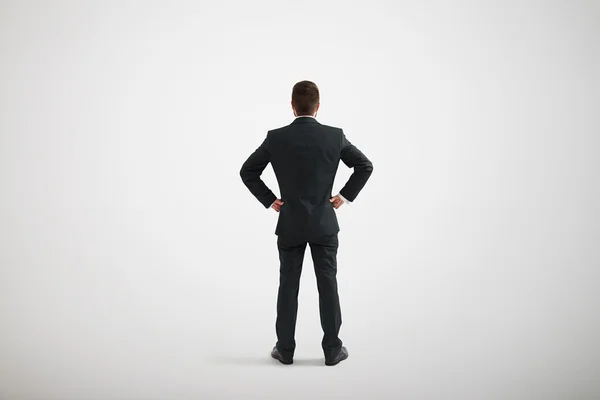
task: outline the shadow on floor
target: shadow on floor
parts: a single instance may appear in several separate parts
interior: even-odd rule
[[[254,366],[267,366],[272,365],[284,367],[303,366],[324,366],[324,358],[318,358],[304,359],[300,358],[294,359],[293,365],[284,365],[269,356],[262,357],[242,356],[219,356],[217,357],[213,357],[208,360],[211,364],[220,365]]]

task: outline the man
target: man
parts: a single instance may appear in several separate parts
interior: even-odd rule
[[[278,340],[270,355],[284,364],[292,364],[295,348],[295,329],[297,313],[299,285],[303,260],[307,242],[310,246],[317,281],[321,324],[324,334],[322,342],[326,365],[335,365],[349,356],[338,335],[342,321],[336,278],[338,239],[339,228],[335,210],[345,203],[353,202],[373,172],[373,166],[369,159],[346,138],[342,129],[318,123],[316,116],[320,105],[319,88],[311,81],[300,81],[293,86],[291,105],[296,118],[291,124],[268,132],[263,142],[244,163],[240,172],[243,182],[265,208],[273,208],[279,215],[275,231],[280,258],[280,274],[277,304],[276,335]],[[332,187],[340,160],[355,171],[338,194],[332,197]],[[281,195],[279,200],[259,177],[270,161],[277,179]]]

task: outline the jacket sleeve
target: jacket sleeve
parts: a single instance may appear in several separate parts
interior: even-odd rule
[[[269,134],[268,134],[263,142],[248,158],[243,164],[240,171],[240,175],[243,182],[250,191],[261,203],[265,208],[269,208],[277,198],[275,194],[269,189],[260,177],[263,171],[270,161],[269,142]]]
[[[342,129],[341,136],[341,159],[347,167],[355,169],[354,171],[345,185],[339,192],[346,199],[351,202],[355,200],[359,193],[365,185],[369,178],[373,170],[373,164],[357,147],[347,140]]]

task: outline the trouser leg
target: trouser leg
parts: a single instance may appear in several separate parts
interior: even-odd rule
[[[336,357],[341,349],[342,343],[339,337],[339,333],[342,322],[337,282],[337,260],[338,238],[337,233],[319,240],[309,242],[314,266],[319,296],[319,304],[321,324],[324,334],[322,342],[322,346],[326,360],[331,360]]]
[[[280,263],[280,280],[278,294],[277,307],[276,331],[278,340],[276,346],[282,356],[287,359],[291,359],[293,357],[296,345],[295,340],[295,330],[297,314],[299,286],[303,261],[307,242],[305,241],[292,241],[279,236],[277,241]]]

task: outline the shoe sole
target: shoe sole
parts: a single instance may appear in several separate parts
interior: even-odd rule
[[[325,365],[328,366],[334,366],[338,364],[342,361],[346,360],[348,357],[348,355],[344,355],[346,356],[334,362],[327,362],[326,360]]]
[[[281,363],[285,365],[289,365],[293,364],[293,361],[287,361],[283,360],[280,358],[276,357],[273,355],[271,355],[273,359],[275,359],[279,361]]]

